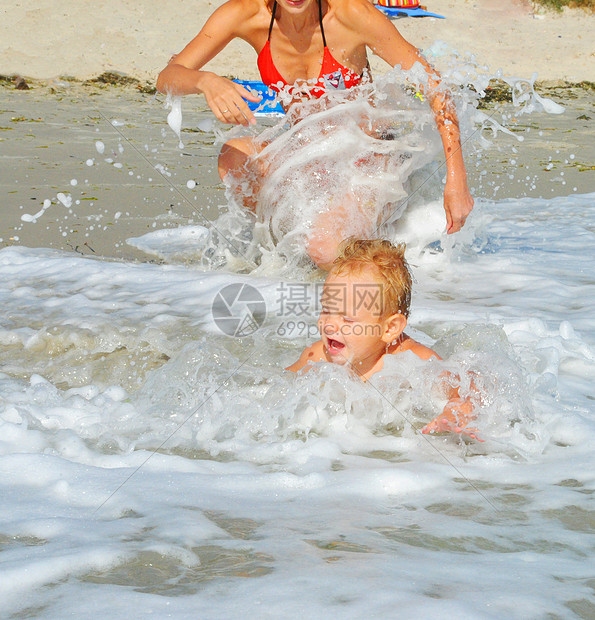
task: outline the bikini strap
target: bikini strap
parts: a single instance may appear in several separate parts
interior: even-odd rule
[[[323,20],[322,9],[322,0],[318,0],[319,8],[319,23],[321,31],[324,46],[326,49],[327,45],[322,21]]]
[[[277,0],[275,0],[272,11],[271,19],[269,27],[268,36],[268,40],[270,43],[270,41],[272,30],[274,23],[277,5]]]

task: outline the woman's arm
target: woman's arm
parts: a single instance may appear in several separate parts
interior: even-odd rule
[[[447,233],[453,233],[460,230],[473,207],[474,202],[467,186],[467,177],[461,148],[459,127],[455,107],[448,92],[442,87],[439,74],[430,65],[417,49],[403,38],[391,21],[367,0],[337,0],[338,13],[354,34],[378,56],[392,66],[400,65],[403,70],[409,70],[417,61],[423,66],[428,76],[428,85],[425,94],[434,113],[438,130],[440,134],[446,159],[447,177],[444,193],[444,205],[447,222]]]
[[[209,71],[203,71],[202,67],[220,52],[235,38],[246,38],[252,22],[258,12],[258,5],[252,0],[229,0],[212,14],[196,37],[178,54],[173,57],[159,75],[157,81],[157,89],[161,92],[175,95],[204,94],[207,103],[217,118],[222,122],[246,125],[257,122],[243,98],[256,102],[261,98],[228,79]]]

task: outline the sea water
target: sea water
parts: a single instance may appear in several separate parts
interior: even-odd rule
[[[133,615],[181,618],[397,618],[593,618],[594,487],[595,255],[593,187],[553,198],[476,198],[476,207],[460,235],[445,237],[438,173],[382,234],[406,242],[415,282],[408,333],[439,352],[445,361],[424,362],[408,356],[391,359],[382,373],[365,385],[343,368],[322,364],[303,377],[283,371],[316,336],[315,322],[322,277],[305,260],[302,240],[307,232],[295,212],[312,208],[290,164],[290,178],[274,198],[285,220],[259,219],[240,210],[229,193],[225,211],[212,225],[163,228],[128,240],[154,261],[102,260],[71,251],[13,246],[0,250],[0,297],[2,304],[0,398],[0,610],[9,618],[126,617]],[[483,398],[475,424],[484,443],[449,435],[424,436],[419,431],[445,404],[436,383],[445,370],[460,378],[463,393],[471,371]],[[435,171],[425,152],[437,155],[436,138],[424,133],[432,118],[410,97],[411,115],[397,119],[413,136],[400,135],[388,146],[368,140],[395,153],[411,150],[411,157],[396,158],[401,167],[420,155],[395,188],[380,187],[369,178],[369,192],[396,191],[385,202],[400,204],[403,188]],[[307,147],[325,126],[331,143],[320,140],[315,148],[332,148],[361,136],[358,124],[337,123],[322,112],[303,128]],[[93,166],[82,160],[78,191],[95,166],[112,166],[92,140],[87,150]],[[51,211],[46,203],[22,224],[40,226]],[[353,154],[337,155],[332,168],[339,175]],[[226,303],[248,321],[226,321]],[[463,132],[469,137],[476,121],[463,113]],[[176,159],[163,159],[163,173],[176,173]],[[261,139],[284,134],[275,122]],[[361,100],[340,112],[361,114]],[[124,157],[113,145],[110,160]],[[282,241],[296,229],[293,245]],[[289,157],[310,156],[300,149]]]

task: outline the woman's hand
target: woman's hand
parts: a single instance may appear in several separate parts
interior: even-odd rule
[[[244,87],[214,73],[201,71],[198,82],[198,89],[203,93],[210,108],[218,120],[225,123],[247,125],[256,123],[256,119],[245,100],[256,103],[261,100],[261,96],[254,94]]]
[[[226,123],[247,125],[256,123],[255,117],[244,99],[256,103],[261,100],[261,96],[253,93],[244,87],[230,80],[209,71],[203,71],[187,67],[177,62],[178,55],[173,55],[169,61],[167,66],[160,74],[157,81],[157,88],[160,92],[169,93],[175,96],[181,96],[191,94],[204,94],[208,105],[219,121]]]
[[[459,231],[463,226],[474,205],[474,200],[467,186],[466,182],[458,183],[447,181],[444,191],[444,206],[446,217],[446,230],[448,235]]]

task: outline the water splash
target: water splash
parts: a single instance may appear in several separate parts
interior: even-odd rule
[[[167,116],[167,122],[169,126],[179,139],[179,148],[183,150],[184,146],[181,138],[182,120],[182,99],[180,96],[176,97],[168,94],[166,100],[166,108],[171,109]]]
[[[224,214],[215,222],[205,262],[217,267],[234,264],[244,270],[255,263],[259,273],[304,274],[303,268],[311,262],[312,248],[351,236],[377,236],[404,241],[420,250],[439,242],[444,236],[444,214],[441,207],[441,187],[445,172],[442,149],[432,113],[427,102],[415,94],[427,91],[428,75],[420,64],[406,72],[395,69],[355,91],[330,93],[324,101],[312,100],[296,103],[289,109],[287,116],[258,134],[238,128],[219,136],[220,141],[241,135],[252,135],[260,152],[250,160],[244,177],[230,180]],[[439,51],[447,60],[442,83],[450,92],[457,110],[464,149],[472,155],[491,147],[498,134],[505,134],[520,142],[524,138],[507,127],[507,119],[493,111],[489,114],[478,108],[492,78],[502,77],[478,66],[473,58],[463,58],[446,48]],[[533,76],[530,80],[507,78],[513,93],[513,103],[523,115],[542,110],[560,114],[562,107],[536,94]],[[241,236],[240,255],[227,245],[218,245],[226,234]],[[254,206],[255,216],[243,214],[246,202]],[[281,93],[281,99],[290,97],[289,93]]]

